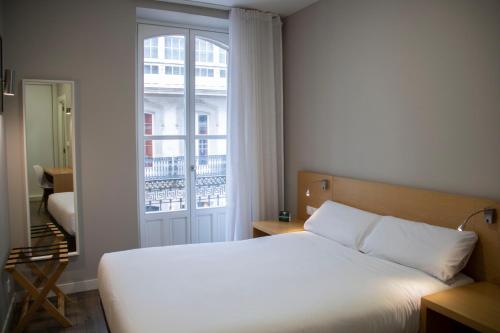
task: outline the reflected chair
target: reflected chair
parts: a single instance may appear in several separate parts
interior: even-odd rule
[[[43,196],[38,209],[38,212],[40,212],[42,205],[45,205],[45,210],[47,210],[47,203],[49,195],[53,193],[54,192],[54,188],[52,183],[46,178],[44,170],[42,166],[38,165],[34,165],[33,167],[36,177],[38,184],[43,191]]]

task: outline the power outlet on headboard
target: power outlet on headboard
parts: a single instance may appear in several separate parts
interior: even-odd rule
[[[496,210],[492,208],[489,208],[484,210],[484,219],[487,224],[492,224],[495,222],[496,214]]]

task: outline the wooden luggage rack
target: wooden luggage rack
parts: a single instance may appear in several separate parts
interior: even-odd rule
[[[72,325],[65,315],[65,305],[69,298],[55,285],[68,263],[68,245],[60,231],[53,223],[50,222],[43,226],[34,226],[32,229],[32,238],[39,238],[53,237],[56,239],[47,245],[38,245],[34,246],[13,248],[9,255],[4,269],[11,274],[16,282],[27,292],[21,302],[21,314],[18,323],[13,332],[15,333],[22,332],[40,307],[44,309],[64,327],[68,327]],[[54,305],[48,298],[50,290],[55,294],[56,304]],[[28,268],[32,279],[23,273],[22,267]],[[37,240],[37,245],[41,242]]]

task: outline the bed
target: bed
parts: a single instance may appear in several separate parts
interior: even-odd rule
[[[106,254],[102,259],[98,272],[99,289],[108,323],[112,332],[211,332],[215,333],[234,332],[288,332],[418,332],[420,297],[450,287],[446,284],[420,271],[363,254],[310,232],[305,231],[235,242],[152,248]],[[451,285],[461,285],[473,281],[464,275],[459,275]]]
[[[69,235],[74,236],[75,234],[75,219],[74,196],[74,192],[61,192],[59,193],[54,193],[49,196],[48,201],[47,207],[50,214],[54,219]]]
[[[114,333],[157,332],[195,333],[256,332],[283,333],[308,332],[417,332],[419,328],[420,300],[422,296],[472,282],[468,275],[477,280],[495,280],[499,277],[500,268],[495,256],[500,247],[497,226],[482,225],[477,221],[474,228],[480,240],[472,254],[465,270],[450,280],[440,279],[420,269],[368,254],[370,247],[365,244],[366,253],[325,236],[318,232],[305,231],[235,242],[185,245],[132,250],[106,254],[102,257],[98,269],[99,293],[110,330]],[[425,221],[447,230],[454,229],[469,212],[485,206],[498,208],[499,204],[488,200],[456,196],[440,193],[311,173],[300,173],[298,185],[298,204],[299,218],[305,219],[306,206],[318,207],[326,201],[333,200],[374,213],[391,215],[382,217],[399,225],[396,217]],[[325,192],[317,181],[329,178],[330,186]],[[381,234],[377,228],[385,223],[379,222],[376,228],[370,228],[372,234]],[[377,242],[371,241],[371,246],[376,248]],[[308,221],[319,215],[320,209]],[[309,197],[303,194],[310,188]]]

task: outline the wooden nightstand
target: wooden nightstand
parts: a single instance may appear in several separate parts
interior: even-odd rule
[[[480,282],[464,286],[451,289],[423,297],[421,307],[421,333],[446,332],[500,332],[500,286],[485,282]]]
[[[253,222],[253,237],[255,238],[259,237],[279,234],[300,231],[304,231],[304,221],[294,220],[290,222],[283,222],[276,220],[265,220],[263,221],[257,221]]]

